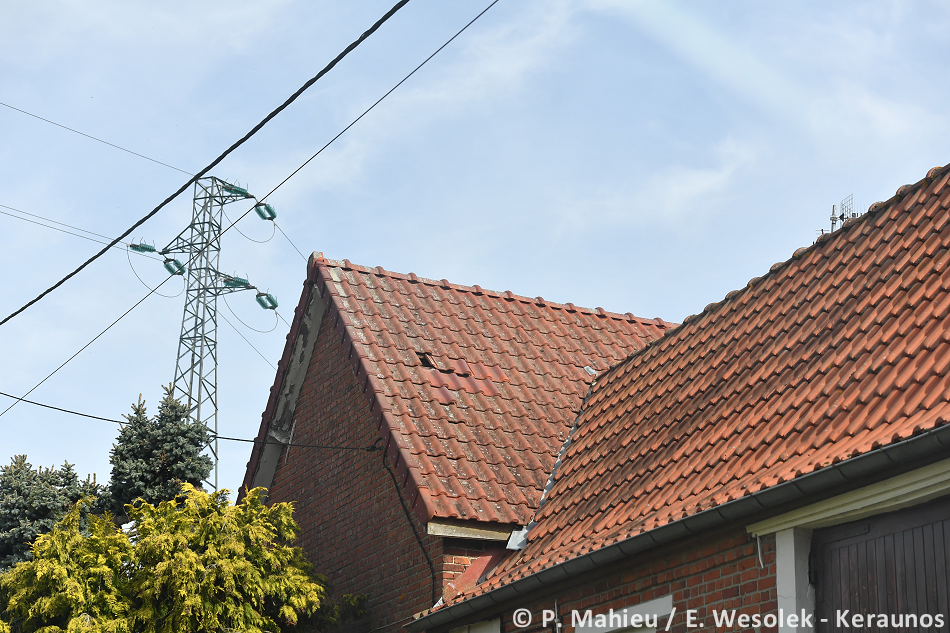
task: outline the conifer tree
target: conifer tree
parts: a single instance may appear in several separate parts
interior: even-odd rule
[[[39,467],[35,470],[24,455],[16,455],[8,466],[0,466],[0,571],[16,563],[29,559],[30,545],[38,535],[50,532],[55,524],[63,518],[74,503],[83,496],[98,497],[102,487],[96,484],[94,478],[80,481],[72,465],[67,462],[60,469]]]
[[[211,433],[207,427],[190,419],[187,407],[172,397],[172,385],[164,387],[165,395],[159,406],[158,414],[153,418],[148,417],[145,404],[140,395],[137,403],[132,405],[132,413],[124,415],[128,423],[122,428],[110,454],[111,478],[108,491],[110,507],[116,515],[124,515],[124,506],[140,498],[153,504],[172,499],[180,492],[182,484],[187,483],[197,487],[210,475],[213,462],[210,457],[200,454],[211,439]]]
[[[48,627],[47,631],[101,631],[105,633],[131,633],[128,611],[130,606],[125,592],[128,582],[127,574],[121,573],[123,565],[131,561],[131,545],[127,535],[117,529],[110,517],[89,516],[86,530],[81,529],[81,513],[90,498],[84,498],[74,506],[51,532],[38,537],[32,547],[31,560],[19,564],[0,576],[0,633],[9,633],[13,629],[23,632]]]
[[[142,502],[126,507],[134,526],[134,538],[117,528],[109,517],[91,517],[87,532],[80,530],[79,505],[49,534],[38,537],[33,547],[33,558],[0,575],[0,633],[20,632],[67,633],[100,630],[109,633],[197,633],[231,631],[257,633],[295,630],[300,625],[322,629],[363,615],[365,596],[344,596],[338,605],[328,598],[329,587],[325,578],[315,574],[299,548],[290,546],[299,529],[292,516],[292,503],[278,503],[269,507],[263,504],[264,488],[251,489],[239,505],[230,505],[226,492],[210,495],[186,483],[177,499],[154,505]]]

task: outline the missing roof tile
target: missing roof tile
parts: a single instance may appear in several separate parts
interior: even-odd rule
[[[423,367],[438,369],[438,368],[433,362],[431,358],[428,353],[422,352],[417,351],[416,354],[420,361]]]

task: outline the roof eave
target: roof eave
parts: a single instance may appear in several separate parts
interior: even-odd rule
[[[950,445],[950,425],[944,424],[919,435],[834,464],[828,467],[770,487],[637,535],[550,567],[465,601],[440,609],[404,626],[411,633],[417,633],[486,610],[499,607],[513,600],[612,562],[635,556],[655,547],[731,525],[770,511],[777,512],[792,504],[829,492],[837,493],[860,487],[869,476],[877,480],[930,463],[934,458],[945,457]]]

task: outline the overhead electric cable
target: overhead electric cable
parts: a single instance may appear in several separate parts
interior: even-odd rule
[[[284,231],[274,222],[274,225],[281,233],[304,260],[304,261],[308,261],[306,257],[296,246],[290,239]]]
[[[234,311],[230,306],[225,295],[222,295],[225,305],[232,314],[242,325],[248,329],[257,333],[269,333],[273,332],[276,328],[278,323],[278,318],[275,313],[275,325],[268,330],[260,330],[253,327],[244,322]]]
[[[314,448],[334,450],[349,450],[369,452],[379,451],[383,450],[378,441],[371,445],[366,447],[352,446],[342,446],[311,444],[303,444],[276,442],[263,440],[226,437],[218,435],[216,439],[250,443],[261,444],[269,444],[287,447]]]
[[[397,88],[468,28],[500,0],[494,0],[490,4],[420,64],[351,123],[293,172],[270,191],[264,199],[285,183],[350,128]],[[169,277],[115,320],[94,338],[60,365],[23,396],[24,398],[50,378],[69,362],[93,343],[150,296],[167,281]],[[221,233],[221,236],[255,208],[253,206],[234,222],[224,229]],[[5,409],[0,414],[0,418],[21,400],[22,398]],[[290,327],[289,323],[275,309],[275,312],[282,321]],[[3,321],[0,325],[8,320],[27,307],[28,305]],[[189,265],[196,255],[184,265]],[[39,297],[30,303],[34,303],[43,297]]]
[[[282,321],[289,327],[291,327],[291,324],[287,322],[281,314],[275,309],[274,311],[281,320]]]
[[[276,232],[276,225],[271,219],[272,225],[272,235],[265,240],[256,240],[250,237],[244,233],[239,229],[235,227],[235,230],[243,237],[247,240],[254,243],[261,244],[266,243],[272,240]],[[231,221],[226,212],[221,209],[225,219],[229,222]]]
[[[193,174],[163,162],[106,141],[96,137],[58,123],[5,103],[0,102],[0,105],[56,126],[112,147],[180,172],[190,176]]]
[[[221,314],[222,319],[254,350],[275,372],[277,369],[240,331],[226,318],[224,314]]]
[[[110,243],[101,240],[64,229],[48,225],[41,222],[3,211],[0,211],[0,214],[37,225],[46,228],[54,230],[81,238],[100,244],[106,244]],[[120,246],[116,245],[116,248],[121,248]]]
[[[37,406],[54,410],[70,414],[98,420],[116,423],[121,425],[126,424],[126,422],[74,411],[25,399],[9,394],[0,391],[0,395]]]
[[[40,222],[3,211],[0,211],[0,214],[37,225],[101,244],[108,244],[108,243],[89,236],[76,233]],[[52,223],[67,227],[111,240],[108,236],[101,236],[100,234],[76,227],[34,214],[28,213],[6,205],[0,205],[0,207],[42,219]],[[144,253],[140,253],[136,252],[136,254],[160,261],[162,261],[157,258]],[[113,247],[122,250],[122,247],[117,244]],[[119,243],[127,246],[126,242]]]
[[[406,4],[410,0],[400,0],[379,20],[346,48],[325,67],[256,125],[246,134],[190,179],[176,191],[104,248],[36,297],[0,321],[0,327],[39,301],[62,285],[108,251],[158,212],[207,173],[259,131],[265,125],[291,104],[303,93],[334,67],[347,55],[364,41]]]
[[[5,205],[0,204],[0,207],[28,216],[38,218],[45,221],[72,229],[108,240],[113,239],[109,236],[90,231],[71,225],[53,220],[49,218],[28,212]],[[26,220],[26,218],[18,218],[21,219]],[[55,227],[47,227],[51,229]]]
[[[322,147],[267,193],[264,197],[257,200],[258,204],[263,202],[279,188],[294,176],[371,111],[386,98],[460,35],[500,0],[494,0],[490,4],[441,46],[375,102],[365,110],[340,132],[332,138]],[[251,207],[234,222],[220,233],[223,234],[252,211],[255,207]]]
[[[142,285],[151,290],[157,295],[164,298],[175,298],[179,296],[184,292],[186,285],[183,280],[182,290],[175,295],[166,295],[158,292],[150,286],[139,276],[132,263],[130,255],[131,251],[136,253],[126,246],[126,252],[129,265],[135,277],[139,280]]]
[[[275,444],[283,446],[306,448],[314,448],[336,450],[355,450],[369,452],[382,450],[382,447],[378,446],[379,441],[367,447],[327,445],[317,444],[299,444],[293,443],[271,442],[254,439],[236,438],[216,435],[215,439],[248,443]],[[0,396],[16,399],[29,404],[58,411],[69,414],[117,424],[122,425],[128,424],[128,421],[123,421],[97,416],[21,398],[4,392],[0,392]]]

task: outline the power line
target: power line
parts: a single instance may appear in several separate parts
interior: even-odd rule
[[[264,201],[279,188],[288,181],[319,155],[392,93],[467,29],[500,0],[494,0],[454,35],[376,101],[341,131],[279,183],[262,198],[257,201],[259,203]],[[252,211],[255,207],[251,207],[233,223],[222,231],[221,236],[228,230]]]
[[[0,214],[46,228],[51,229],[101,244],[109,244],[97,239],[53,226],[3,211],[0,211]],[[79,231],[111,240],[112,238],[90,231],[27,212],[5,205],[0,204],[0,207],[33,217],[39,218],[43,220]],[[150,256],[144,253],[137,253],[135,254],[158,260],[158,258]],[[117,244],[112,247],[122,250],[122,247]],[[127,242],[118,242],[127,246]]]
[[[263,244],[268,242],[272,240],[276,232],[276,224],[271,220],[273,225],[272,228],[272,235],[265,240],[256,240],[252,238],[244,233],[239,229],[235,227],[235,230],[243,237],[247,240],[251,242],[259,244]],[[222,212],[226,220],[229,222],[231,221],[226,212],[222,208]]]
[[[318,444],[299,444],[293,443],[271,442],[264,440],[227,437],[216,435],[215,439],[248,443],[275,444],[282,446],[306,448],[314,448],[336,450],[354,450],[370,452],[380,450],[379,441],[367,447],[326,445]],[[1,391],[0,395],[37,406],[50,409],[69,414],[122,425],[126,425],[129,421],[122,421],[84,413],[21,398]]]
[[[107,418],[79,412],[29,400],[6,393],[0,391],[0,395],[4,396],[33,405],[58,411],[70,414],[98,420],[116,423],[122,425],[126,423],[122,421]]]
[[[289,327],[291,327],[291,324],[287,322],[281,314],[275,309],[274,311],[281,320]]]
[[[271,333],[276,329],[278,322],[275,309],[275,325],[269,330],[261,330],[253,327],[244,322],[233,310],[228,303],[225,295],[221,295],[226,306],[238,322],[246,328],[257,333]]]
[[[257,202],[258,204],[264,200],[285,183],[322,152],[373,109],[435,56],[490,9],[500,0],[494,0],[490,4],[457,32],[433,53],[368,108],[328,142],[324,146],[277,185],[263,198]],[[157,286],[116,319],[94,338],[71,356],[25,394],[24,393],[23,399],[45,382],[69,362],[103,335],[117,323],[155,292],[171,278],[171,275]],[[234,222],[221,231],[221,236],[255,208],[252,206]],[[10,316],[0,323],[1,325],[21,312],[32,304],[41,299],[42,295]],[[377,25],[381,24],[385,20],[396,10],[402,6],[403,2],[396,6]],[[1,417],[21,400],[22,398],[5,409],[0,414]],[[275,310],[275,313],[289,326],[286,320]],[[56,285],[61,285],[68,277],[61,281]],[[186,266],[191,264],[193,257],[186,264]],[[81,270],[81,267],[75,271],[70,276]],[[356,47],[354,42],[350,47]],[[364,36],[368,35],[364,32]],[[126,234],[130,233],[131,229]]]
[[[113,239],[109,236],[86,230],[79,227],[56,221],[46,217],[24,211],[5,205],[0,204],[0,207],[2,207],[21,214],[41,219],[52,223],[79,231],[83,233],[87,233],[107,240]],[[28,221],[26,218],[17,218]],[[10,216],[14,218],[19,216]],[[56,228],[54,227],[46,227],[49,228]]]
[[[277,369],[249,340],[226,318],[224,314],[221,314],[222,319],[255,351],[275,372]]]
[[[85,239],[100,244],[108,244],[108,243],[95,238],[80,234],[64,229],[44,224],[40,222],[12,214],[4,211],[0,211],[0,214],[43,227]],[[120,246],[116,245],[115,248],[121,248]],[[5,208],[9,208],[4,205],[0,205]]]
[[[154,291],[156,295],[165,298],[175,298],[181,295],[187,286],[184,282],[180,292],[175,295],[167,295],[157,292],[140,277],[134,267],[131,260],[130,253],[138,251],[132,251],[130,248],[126,247],[127,258],[130,268],[134,275],[140,282],[144,286],[150,290]]]
[[[0,105],[48,123],[112,147],[180,172],[190,176],[194,174],[163,162],[106,141],[96,137],[58,123],[0,101]]]
[[[274,225],[281,233],[304,260],[304,261],[308,261],[306,257],[296,246],[290,239],[284,231],[274,222]]]
[[[242,442],[260,444],[266,444],[277,445],[285,447],[317,448],[335,450],[351,450],[369,452],[382,451],[383,447],[379,446],[380,440],[371,445],[366,447],[352,446],[342,446],[311,444],[303,444],[276,442],[254,439],[235,438],[216,435],[217,439]]]
[[[270,113],[246,134],[190,179],[176,191],[99,252],[88,259],[73,271],[21,307],[0,321],[0,327],[58,288],[108,251],[153,216],[217,165],[235,150],[242,145],[334,67],[341,60],[370,36],[410,0],[400,0],[379,20],[346,48],[316,75],[305,83],[282,104]]]

